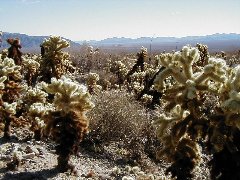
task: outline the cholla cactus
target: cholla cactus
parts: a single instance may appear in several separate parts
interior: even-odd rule
[[[131,82],[140,82],[138,83],[143,84],[144,80],[145,80],[146,72],[142,71],[144,72],[135,72],[135,73],[131,75]]]
[[[212,178],[219,176],[223,179],[229,179],[230,177],[233,179],[240,179],[240,174],[238,170],[240,167],[239,163],[240,151],[239,139],[240,129],[240,114],[239,116],[240,108],[240,83],[240,66],[230,69],[227,77],[226,75],[226,80],[219,93],[220,105],[216,114],[210,117],[211,123],[209,130],[209,146],[212,153],[213,151],[213,159],[210,161]],[[223,164],[223,159],[225,159]]]
[[[228,91],[226,95],[227,97],[227,98],[225,97],[226,100],[223,102],[222,106],[224,109],[226,113],[231,113],[229,114],[236,113],[236,114],[240,113],[240,66],[238,66],[231,70],[228,80],[225,85],[223,89],[222,87],[222,91],[225,91],[221,93],[226,93],[227,90]]]
[[[103,91],[104,90],[109,90],[111,88],[112,84],[110,81],[104,78],[105,79],[100,79],[99,83]]]
[[[70,169],[74,168],[68,162],[71,154],[76,153],[76,152],[84,134],[86,134],[88,130],[88,121],[85,115],[86,111],[90,110],[95,105],[90,101],[90,96],[85,86],[72,81],[73,80],[63,77],[60,79],[52,78],[51,84],[45,85],[45,89],[49,94],[55,94],[53,104],[57,110],[49,114],[46,118],[47,123],[45,133],[54,137],[54,138],[58,144],[56,147],[56,151],[59,156],[58,159],[58,166],[61,171],[65,171],[70,168]]]
[[[5,87],[4,81],[8,78],[6,76],[2,76],[1,78],[0,76],[0,90],[4,89]],[[0,95],[2,95],[1,92]]]
[[[153,96],[145,94],[141,97],[141,102],[142,100],[143,104],[147,105],[151,103],[153,98]]]
[[[133,82],[132,85],[132,89],[134,90],[135,94],[139,94],[144,88],[145,87],[138,82]]]
[[[62,51],[62,49],[69,47],[69,42],[68,42],[60,37],[58,36],[50,36],[49,39],[45,39],[45,40],[42,44],[43,49],[44,47],[44,51],[43,60],[41,64],[40,75],[42,75],[42,79],[47,82],[49,82],[52,77],[56,77],[58,79],[64,74],[67,72],[71,65],[70,61],[69,60],[69,54],[65,52]]]
[[[127,74],[128,70],[124,63],[121,62],[123,61],[117,61],[115,62],[114,63],[112,67],[111,66],[111,71],[117,75],[118,79],[118,84],[121,85],[122,85]]]
[[[91,109],[94,105],[93,104],[90,100],[90,96],[88,92],[87,93],[87,88],[83,85],[81,85],[63,76],[62,75],[61,79],[52,78],[51,83],[52,84],[45,85],[44,88],[47,92],[51,94],[55,94],[54,100],[53,103],[57,110],[61,111],[67,114],[71,111],[79,111],[84,112]]]
[[[227,57],[225,52],[223,51],[219,52],[216,52],[214,56],[216,58],[220,58],[226,60],[227,60]]]
[[[143,56],[144,57],[148,56],[147,55],[147,48],[146,48],[142,46],[140,52],[138,54]]]
[[[38,71],[40,67],[39,61],[38,63],[36,60],[27,58],[23,58],[22,65],[23,63],[24,70],[25,68],[27,72],[26,73],[25,77],[27,81],[28,86],[35,85],[37,78],[36,80],[38,73]]]
[[[217,91],[218,84],[224,82],[227,70],[225,61],[218,59],[210,58],[209,64],[205,66],[202,72],[193,72],[193,63],[199,60],[199,54],[197,49],[187,47],[183,47],[182,52],[177,52],[173,55],[167,54],[160,55],[159,58],[162,66],[166,67],[162,72],[157,75],[154,81],[154,86],[158,91],[162,92],[166,89],[166,85],[164,81],[166,78],[171,76],[175,79],[176,83],[172,88],[166,90],[164,93],[166,93],[166,96],[171,95],[167,98],[174,98],[176,104],[180,104],[187,99],[192,99],[197,98],[198,93],[201,91]],[[208,85],[211,84],[211,86]]]
[[[40,84],[38,84],[38,85],[34,87],[35,88],[30,87],[27,89],[25,94],[22,99],[24,103],[25,104],[27,109],[34,103],[45,103],[48,95],[45,91],[42,90],[40,86],[42,85]]]
[[[151,68],[147,68],[145,71],[146,74],[145,74],[149,79],[153,77],[157,72],[158,70]]]
[[[0,55],[0,60],[1,60],[5,59],[8,55],[8,50],[7,49],[3,49],[1,54]]]
[[[33,103],[29,108],[28,113],[28,117],[29,117],[31,122],[31,126],[30,128],[34,133],[34,138],[37,140],[41,140],[43,134],[42,131],[45,126],[45,121],[44,123],[43,117],[48,115],[50,113],[48,112],[53,112],[55,110],[52,104],[46,103]]]
[[[193,168],[199,163],[201,159],[199,147],[197,143],[192,140],[189,136],[187,132],[187,125],[192,118],[189,111],[186,111],[181,108],[179,104],[173,108],[171,112],[171,116],[167,116],[163,114],[159,116],[158,120],[156,122],[158,125],[157,133],[158,137],[162,142],[164,146],[162,150],[157,153],[157,157],[160,158],[166,156],[167,160],[173,164],[167,169],[167,172],[171,172],[173,177],[177,176],[179,179],[184,178],[188,179],[192,177],[191,172],[192,168]],[[186,164],[183,168],[182,163]],[[169,131],[171,128],[171,132]],[[181,169],[178,167],[182,167]]]
[[[234,55],[232,57],[228,59],[227,63],[228,63],[230,67],[233,67],[239,64],[240,64],[240,56],[236,57],[238,56]]]
[[[92,60],[94,52],[94,50],[92,46],[88,46],[87,49],[87,54],[88,60]]]
[[[16,102],[9,104],[11,103],[3,102],[2,106],[0,110],[3,122],[4,122],[4,136],[5,138],[9,138],[11,134],[11,126],[10,126],[13,119],[14,119],[14,115],[16,114],[16,108],[17,104]]]
[[[160,157],[166,154],[169,160],[174,163],[168,169],[172,174],[180,179],[192,178],[191,171],[197,165],[200,160],[201,151],[198,147],[198,139],[207,139],[209,144],[209,151],[213,152],[213,160],[211,161],[213,178],[220,175],[224,179],[228,179],[232,174],[235,178],[240,177],[238,173],[233,171],[239,168],[238,164],[232,165],[236,162],[230,161],[228,165],[231,169],[222,164],[220,159],[226,158],[231,159],[235,154],[239,152],[240,147],[233,139],[240,135],[239,127],[240,123],[239,110],[239,92],[240,88],[239,81],[240,74],[239,67],[232,69],[228,67],[223,59],[213,58],[208,58],[208,63],[204,67],[194,68],[194,62],[197,62],[199,58],[199,53],[197,49],[184,46],[181,52],[177,52],[172,55],[168,54],[163,54],[158,57],[161,64],[166,68],[156,76],[154,85],[157,90],[164,93],[164,97],[169,103],[166,107],[172,110],[169,115],[160,115],[159,119],[156,123],[159,125],[158,132],[158,136],[164,144],[164,148],[159,152],[158,156]],[[213,111],[216,115],[205,114],[203,108],[204,94],[209,93],[219,96],[221,106],[215,106]],[[165,79],[171,76],[175,80],[174,85],[167,87]],[[183,168],[182,163],[186,163]],[[226,173],[224,169],[228,169]]]
[[[15,115],[16,113],[16,109],[17,103],[15,102],[10,104],[6,102],[5,103],[4,101],[3,106],[4,111],[10,115]]]
[[[88,89],[91,94],[93,93],[97,93],[101,91],[102,89],[103,88],[99,85],[97,85],[97,83],[99,80],[99,75],[95,73],[89,73],[87,77],[87,81]]]
[[[208,47],[207,45],[199,44],[199,43],[195,46],[198,48],[200,55],[200,57],[198,61],[196,62],[197,66],[206,66],[204,65],[208,64],[208,60],[210,56],[208,51]]]
[[[21,66],[16,66],[13,59],[9,58],[5,58],[4,60],[0,62],[0,76],[7,76],[9,80],[10,79],[14,80],[16,81],[21,80],[22,77],[20,72],[21,68]]]
[[[137,53],[137,61],[136,63],[128,73],[126,76],[126,77],[128,81],[129,82],[130,82],[130,78],[129,78],[132,74],[138,70],[138,67],[140,67],[142,72],[144,71],[144,62],[147,56],[147,48],[142,47],[139,53]]]
[[[37,141],[41,139],[43,134],[42,131],[43,127],[45,127],[44,124],[43,117],[47,115],[49,111],[54,111],[53,107],[48,103],[47,102],[48,93],[42,90],[42,84],[44,83],[38,83],[33,89],[31,86],[26,88],[24,92],[26,93],[22,95],[20,100],[22,101],[22,110],[25,115],[26,113],[26,117],[28,125],[30,125],[30,131],[31,129],[34,133],[34,137]]]
[[[0,77],[3,79],[5,79],[4,84],[4,88],[2,91],[2,95],[3,101],[8,102],[13,102],[18,95],[19,95],[19,91],[21,88],[18,82],[20,81],[22,77],[20,72],[21,68],[20,66],[16,66],[13,59],[7,58],[6,58],[2,61],[0,61]]]
[[[187,132],[189,123],[194,121],[195,119],[200,121],[201,114],[199,114],[199,106],[200,104],[199,93],[209,90],[207,81],[214,80],[218,82],[222,80],[221,78],[217,78],[219,71],[224,72],[222,66],[218,65],[218,62],[212,61],[212,64],[209,65],[209,69],[205,68],[203,72],[194,72],[193,67],[193,63],[198,61],[199,57],[199,51],[195,48],[183,47],[182,51],[171,54],[163,54],[158,57],[160,64],[166,68],[157,75],[154,81],[154,87],[159,91],[164,93],[165,97],[169,102],[169,108],[175,107],[171,113],[171,118],[161,114],[157,122],[159,125],[158,136],[164,143],[164,148],[158,155],[159,157],[164,154],[168,154],[168,159],[173,162],[172,166],[167,170],[179,178],[187,177],[190,178],[192,177],[191,173],[192,169],[199,161],[197,143],[190,138]],[[174,86],[168,86],[171,88],[166,89],[167,85],[164,80],[170,76],[174,78],[175,81]],[[188,165],[183,168],[181,173],[177,170],[180,165],[180,162],[184,162]],[[168,134],[164,133],[164,131],[169,128],[173,130]],[[190,112],[187,116],[185,112],[187,110]],[[184,149],[187,147],[188,150]],[[207,70],[211,69],[211,71]]]
[[[4,60],[0,60],[0,89],[1,105],[3,106],[1,109],[1,113],[3,118],[1,119],[4,123],[5,124],[4,131],[4,137],[9,139],[10,135],[10,126],[11,122],[14,118],[14,114],[16,113],[15,107],[16,103],[14,101],[19,97],[19,93],[21,89],[21,85],[20,87],[19,82],[20,81],[22,76],[21,75],[20,71],[21,67],[15,65],[14,60],[9,58],[5,58]]]

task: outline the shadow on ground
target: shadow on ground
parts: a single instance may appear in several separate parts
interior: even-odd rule
[[[7,172],[9,173],[6,173],[2,179],[3,180],[47,180],[48,178],[52,178],[56,176],[59,172],[57,169],[58,168],[53,168],[55,169],[46,169],[38,171],[32,172],[26,172],[14,173],[14,174]],[[4,171],[4,169],[0,169],[0,171]]]

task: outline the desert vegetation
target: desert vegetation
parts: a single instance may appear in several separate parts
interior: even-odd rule
[[[240,132],[240,78],[239,53],[229,55],[223,52],[211,55],[206,45],[198,44],[194,47],[184,46],[181,51],[164,52],[154,55],[154,58],[149,58],[147,48],[142,47],[136,54],[110,54],[90,46],[85,46],[77,52],[71,54],[65,51],[69,46],[69,42],[57,36],[52,36],[42,42],[42,54],[21,54],[19,39],[8,39],[10,46],[8,50],[3,50],[0,55],[0,130],[1,134],[0,145],[0,177],[4,179],[13,179],[21,176],[27,178],[62,178],[125,179],[137,179],[141,180],[160,179],[240,179],[240,146],[239,142]],[[41,146],[55,157],[54,163],[48,172],[28,173],[22,169],[31,159],[40,160],[33,156],[38,154],[33,148]],[[77,164],[87,157],[108,162],[108,169],[104,170],[105,176],[90,169],[84,172]],[[26,143],[32,144],[26,147]],[[15,144],[19,146],[14,148]]]

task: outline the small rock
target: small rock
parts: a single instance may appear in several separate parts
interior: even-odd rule
[[[31,141],[27,141],[27,145],[28,144],[32,145],[34,143]]]
[[[40,141],[35,141],[35,144],[37,145],[41,145],[44,144]]]
[[[30,153],[22,155],[22,158],[25,159],[30,159],[34,157],[35,157],[35,153],[33,152],[31,153]]]
[[[39,153],[38,149],[32,146],[33,147],[27,146],[25,150],[26,153],[35,153],[35,155],[39,155]]]
[[[39,153],[39,155],[42,155],[46,153],[46,150],[42,147],[38,147],[37,149]]]
[[[9,155],[1,155],[0,158],[2,160],[7,160],[7,161],[11,159],[11,156]]]
[[[45,159],[45,156],[41,154],[37,157],[39,157]]]
[[[99,180],[111,180],[112,179],[111,176],[103,174],[99,174],[98,176]]]
[[[91,178],[95,176],[95,174],[93,170],[90,170],[86,176],[86,178]]]
[[[56,152],[56,150],[50,150],[50,154],[51,153],[55,154]]]

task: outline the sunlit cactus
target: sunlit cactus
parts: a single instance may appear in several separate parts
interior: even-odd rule
[[[99,81],[99,75],[96,73],[89,73],[87,77],[87,82],[88,90],[91,94],[94,93],[99,93],[102,89],[102,87],[96,83]]]
[[[52,105],[47,102],[48,100],[48,93],[46,93],[42,88],[42,84],[44,83],[38,83],[34,88],[30,86],[25,87],[25,89],[20,99],[21,103],[21,110],[24,117],[28,125],[30,125],[30,131],[31,129],[34,133],[34,137],[36,140],[40,140],[43,135],[42,131],[43,127],[43,122],[44,124],[43,118],[47,113],[48,111],[53,110]]]
[[[50,81],[52,77],[56,77],[58,79],[64,74],[67,72],[71,64],[69,60],[70,55],[66,52],[62,52],[64,48],[68,48],[70,46],[69,42],[65,40],[58,36],[50,36],[47,40],[46,38],[42,44],[43,49],[44,48],[43,60],[41,64],[40,70],[40,74],[45,82],[50,82]]]
[[[28,71],[24,73],[26,73],[25,78],[27,82],[28,86],[35,85],[35,84],[37,80],[38,71],[40,67],[40,63],[36,61],[32,58],[23,58],[22,65],[23,63],[24,70]]]
[[[3,105],[3,110],[7,113],[11,115],[15,115],[16,113],[16,109],[17,103],[15,102],[10,104],[6,102],[4,102]]]
[[[189,116],[189,112],[184,110],[178,104],[174,109],[173,108],[169,117],[165,115],[160,115],[158,120],[155,123],[159,125],[157,131],[158,138],[163,142],[164,148],[157,153],[158,158],[161,158],[165,156],[168,161],[173,163],[167,170],[173,174],[171,175],[180,179],[186,178],[187,179],[192,177],[191,173],[191,169],[197,165],[200,161],[200,153],[198,145],[188,136],[187,131],[187,127],[183,125],[186,124],[185,119]],[[182,167],[182,163],[186,165]],[[168,131],[172,129],[173,132]]]
[[[228,75],[226,76],[226,80],[224,84],[221,88],[219,95],[220,103],[217,114],[211,117],[211,124],[209,132],[209,147],[213,153],[213,158],[210,162],[211,172],[212,178],[219,176],[223,179],[230,179],[230,177],[234,179],[240,179],[240,174],[238,170],[240,167],[239,163],[240,153],[240,147],[239,142],[240,138],[240,114],[239,116],[240,108],[240,83],[240,66],[236,66],[238,67],[233,68],[228,71]]]
[[[122,85],[126,76],[128,72],[128,70],[124,63],[121,61],[118,61],[114,62],[114,63],[111,68],[111,71],[117,75],[118,79],[118,84],[121,85]]]
[[[15,118],[14,116],[16,113],[16,109],[17,103],[15,102],[13,103],[3,102],[1,107],[0,110],[0,112],[2,117],[1,121],[2,120],[4,124],[4,136],[5,138],[9,138],[11,134],[11,123],[14,118]]]
[[[228,59],[227,62],[229,65],[229,66],[233,67],[239,64],[240,64],[240,56],[238,55],[239,56],[234,55]]]
[[[160,115],[158,122],[159,126],[158,133],[159,138],[163,141],[165,146],[161,152],[159,152],[158,156],[162,156],[163,154],[167,154],[167,157],[173,162],[172,166],[168,170],[172,175],[182,179],[185,175],[187,179],[192,177],[191,172],[199,160],[196,142],[190,139],[187,130],[190,122],[201,118],[201,113],[198,114],[199,110],[198,105],[199,107],[199,92],[209,90],[208,85],[208,81],[212,80],[212,79],[220,81],[216,76],[218,71],[216,63],[212,62],[212,69],[211,76],[209,72],[194,72],[193,68],[193,64],[199,60],[199,53],[197,49],[188,47],[183,47],[182,51],[171,54],[163,54],[158,57],[161,65],[165,67],[165,69],[157,75],[154,81],[154,86],[159,92],[164,92],[165,99],[169,101],[169,108],[173,108],[170,118],[164,115]],[[189,152],[193,152],[188,155],[183,152],[177,152],[176,149],[183,148],[184,143],[180,143],[185,140],[185,150],[187,146],[186,142],[189,142]],[[175,81],[173,86],[167,86],[165,79],[169,77],[173,77]],[[177,167],[179,166],[181,161],[186,163],[190,167],[185,167],[181,172],[177,171]],[[169,128],[173,130],[169,135],[163,132]],[[195,160],[193,162],[189,159]],[[184,107],[184,109],[180,107]]]
[[[226,83],[224,87],[225,92],[225,94],[227,89],[228,93],[227,95],[226,93],[225,99],[227,99],[223,102],[222,107],[224,108],[225,112],[230,113],[240,113],[240,66],[238,66],[231,70],[227,83],[226,81]]]
[[[147,72],[142,71],[144,72],[135,72],[135,73],[131,75],[131,82],[140,82],[138,83],[143,84],[145,79],[146,73]]]
[[[21,70],[21,66],[19,66],[15,65],[14,60],[10,58],[6,58],[0,62],[0,76],[7,76],[9,80],[14,80],[16,81],[21,80],[22,76],[20,70]]]
[[[4,130],[4,137],[6,138],[10,138],[11,132],[11,127],[10,129],[11,122],[14,118],[14,116],[16,113],[16,99],[19,97],[21,88],[20,82],[22,77],[20,72],[21,68],[20,66],[16,66],[13,59],[8,58],[4,58],[6,59],[0,61],[0,79],[1,103],[2,107],[1,111],[2,117],[1,122],[2,120],[5,125]]]
[[[142,46],[139,53],[136,55],[139,56],[146,57],[148,52],[147,53],[147,48],[146,48]]]
[[[128,81],[129,83],[130,81],[130,76],[137,71],[140,66],[141,72],[145,71],[144,70],[144,62],[147,56],[147,48],[142,47],[139,53],[137,53],[137,61],[136,63],[128,73],[127,72],[126,78]]]
[[[45,85],[44,88],[48,93],[53,94],[55,95],[53,103],[56,108],[61,111],[65,113],[67,113],[71,111],[75,111],[75,110],[83,112],[89,110],[93,107],[93,103],[91,102],[89,92],[88,94],[87,89],[85,86],[71,80],[63,76],[59,79],[53,78],[52,77],[51,84]]]
[[[239,148],[238,137],[240,133],[239,128],[240,123],[239,110],[239,92],[240,88],[239,81],[240,74],[239,67],[232,69],[226,65],[225,60],[217,58],[209,58],[207,64],[197,68],[195,63],[200,59],[199,52],[196,48],[183,47],[182,51],[171,54],[163,54],[158,56],[160,64],[166,68],[156,76],[154,83],[155,88],[159,91],[164,93],[163,97],[168,103],[166,108],[171,110],[169,115],[161,114],[156,122],[158,125],[158,136],[164,145],[163,149],[158,153],[158,157],[165,155],[173,163],[166,171],[171,172],[173,177],[180,179],[190,179],[193,177],[192,172],[193,168],[200,162],[201,152],[199,148],[198,139],[202,141],[206,140],[207,144],[207,151],[214,154],[210,164],[212,168],[211,173],[213,179],[219,176],[224,179],[231,177],[240,178],[238,171],[239,166],[235,160],[231,159],[233,157],[239,158]],[[214,107],[211,114],[206,114],[203,107],[206,92],[218,97],[220,104]],[[166,77],[172,77],[174,81],[171,86],[167,86]],[[224,158],[229,167],[221,163]]]
[[[30,87],[27,89],[25,94],[24,94],[22,99],[25,105],[28,106],[27,108],[29,108],[29,106],[30,106],[34,103],[45,103],[47,99],[48,95],[45,91],[42,90],[40,86],[42,84],[38,84],[38,85],[34,87],[35,88]]]
[[[208,50],[208,46],[206,45],[202,45],[204,44],[197,43],[196,47],[198,48],[200,55],[200,57],[198,61],[196,62],[197,66],[203,66],[207,64],[208,64],[208,60],[210,56]]]
[[[6,58],[4,60],[0,62],[0,75],[1,79],[5,79],[4,84],[4,88],[2,91],[2,97],[3,101],[12,103],[18,95],[21,88],[20,84],[18,83],[22,80],[22,76],[20,72],[21,68],[20,66],[16,66],[13,60],[14,59]]]
[[[153,96],[145,94],[141,97],[141,101],[142,101],[144,105],[147,105],[151,103],[153,98]]]
[[[8,50],[7,49],[3,49],[1,54],[0,55],[0,60],[1,60],[5,59],[8,55]]]
[[[173,55],[169,54],[164,54],[159,56],[160,61],[162,66],[166,67],[162,72],[157,75],[154,81],[154,86],[156,90],[163,92],[167,95],[166,96],[175,94],[176,95],[171,97],[174,98],[176,104],[181,103],[185,100],[185,98],[189,99],[193,99],[197,97],[199,91],[218,91],[215,87],[224,82],[227,69],[225,61],[220,59],[210,59],[208,64],[204,67],[203,71],[199,72],[200,71],[194,72],[193,67],[194,62],[198,61],[199,57],[199,53],[197,49],[187,47],[183,47],[182,52],[177,52]],[[174,78],[175,82],[174,86],[172,88],[166,89],[166,84],[164,80],[170,76]],[[208,85],[211,84],[211,86]]]
[[[89,123],[86,117],[85,113],[89,110],[93,108],[94,104],[91,102],[89,93],[87,92],[87,88],[83,85],[81,85],[63,76],[59,79],[53,78],[52,77],[51,84],[46,84],[44,88],[47,92],[54,95],[53,104],[57,111],[50,113],[45,117],[46,123],[45,134],[52,136],[58,144],[56,147],[56,151],[59,156],[58,159],[58,166],[61,171],[66,171],[69,169],[73,170],[73,166],[70,165],[69,162],[70,155],[77,152],[80,143],[83,137],[87,132]]]
[[[28,116],[30,119],[31,126],[30,129],[31,130],[34,132],[34,138],[37,140],[41,140],[41,139],[43,135],[43,130],[46,125],[43,117],[48,115],[48,113],[53,111],[55,110],[52,104],[46,103],[34,103],[29,107],[28,112]]]
[[[138,82],[135,82],[131,83],[131,85],[133,87],[131,87],[135,93],[135,94],[139,94],[144,88],[145,87]]]
[[[0,90],[4,89],[5,88],[5,84],[4,83],[5,80],[8,78],[5,76],[0,77]],[[0,93],[0,95],[3,95]],[[3,97],[1,96],[1,97]]]

